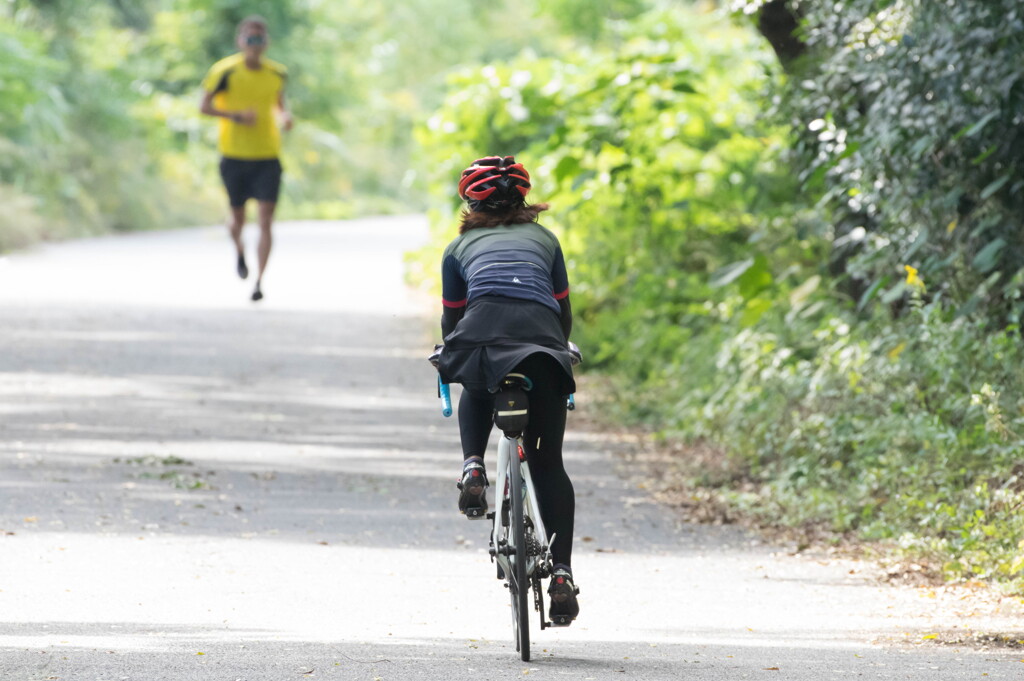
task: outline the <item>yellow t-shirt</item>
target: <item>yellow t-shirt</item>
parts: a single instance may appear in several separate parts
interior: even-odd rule
[[[219,125],[219,149],[223,156],[236,159],[251,160],[273,159],[279,157],[281,142],[280,133],[274,116],[274,112],[284,87],[288,71],[282,64],[263,58],[259,69],[247,68],[243,54],[239,53],[218,61],[210,70],[203,81],[203,88],[208,93],[215,93],[214,104],[218,109],[229,111],[253,110],[256,114],[255,126],[237,123],[227,118],[221,118]]]

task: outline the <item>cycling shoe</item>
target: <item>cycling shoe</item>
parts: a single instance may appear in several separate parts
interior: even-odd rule
[[[465,465],[462,478],[457,484],[460,491],[458,503],[459,511],[471,519],[481,519],[485,517],[487,509],[486,490],[488,484],[485,469],[482,463],[473,461]]]
[[[559,567],[552,574],[548,590],[550,602],[549,615],[553,626],[569,626],[578,615],[580,610],[577,598],[580,589],[575,586],[570,572]]]

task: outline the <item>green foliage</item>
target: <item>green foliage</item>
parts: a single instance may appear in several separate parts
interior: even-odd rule
[[[6,151],[0,164],[0,189],[15,198],[0,225],[0,250],[25,245],[36,239],[169,224],[196,219],[198,211],[189,210],[186,187],[167,186],[145,149],[147,133],[129,108],[138,97],[133,91],[133,77],[125,60],[134,47],[131,31],[115,26],[110,5],[68,3],[24,8],[11,19],[0,15],[0,65],[5,93],[0,109],[0,142]],[[81,29],[94,23],[100,28],[94,32]]]
[[[1024,53],[1024,8],[1015,0],[936,2],[929,0],[847,0],[839,12],[830,0],[799,0],[809,54],[789,90],[785,108],[799,133],[796,149],[807,185],[836,216],[833,238],[846,243],[844,257],[853,256],[846,271],[862,284],[854,288],[860,296],[910,263],[920,269],[931,294],[944,297],[963,314],[978,313],[1016,323],[1022,310],[1014,275],[1024,269],[1024,249],[1018,237],[1024,225],[1024,179],[1019,172],[1024,146],[1021,124],[1024,96],[1018,65]],[[892,290],[891,284],[873,289],[877,298]],[[993,272],[1000,274],[994,282],[986,283]]]
[[[540,13],[549,16],[564,33],[587,39],[593,40],[607,33],[610,21],[623,21],[635,18],[644,11],[649,3],[644,0],[546,0],[539,8]]]
[[[670,430],[679,435],[724,443],[733,454],[734,473],[757,492],[750,510],[770,522],[823,525],[837,532],[857,532],[869,538],[899,540],[904,546],[940,559],[950,576],[1012,577],[1024,526],[1017,511],[1024,500],[1020,451],[1024,448],[1024,360],[1016,328],[993,334],[982,325],[954,318],[937,303],[923,304],[917,296],[907,317],[895,323],[882,318],[854,326],[834,317],[787,323],[781,316],[719,343],[714,359],[717,380],[681,395]]]

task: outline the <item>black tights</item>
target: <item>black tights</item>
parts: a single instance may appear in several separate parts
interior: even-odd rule
[[[551,550],[553,563],[571,566],[571,559],[575,503],[574,489],[563,464],[562,449],[566,419],[566,396],[559,393],[561,367],[548,356],[540,354],[530,356],[515,367],[514,372],[526,375],[533,383],[533,388],[527,393],[529,400],[529,423],[524,434],[524,446],[537,495],[542,519],[549,535],[556,535]],[[460,432],[465,460],[474,456],[483,458],[493,423],[495,394],[464,390],[458,406]]]

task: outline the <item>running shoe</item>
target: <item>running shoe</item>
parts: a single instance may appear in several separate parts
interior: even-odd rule
[[[569,626],[578,615],[580,610],[577,598],[580,589],[573,582],[571,572],[563,568],[556,568],[552,574],[548,590],[548,594],[550,599],[549,616],[554,626]]]
[[[248,274],[248,270],[244,255],[239,254],[237,260],[237,272],[239,277],[243,280],[247,278]]]
[[[482,463],[472,461],[464,466],[462,479],[456,484],[460,492],[458,503],[459,510],[469,518],[474,519],[484,518],[487,510],[486,489],[488,485],[485,469]]]

